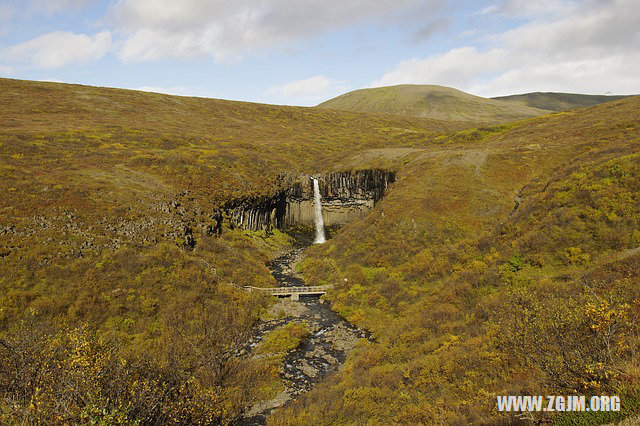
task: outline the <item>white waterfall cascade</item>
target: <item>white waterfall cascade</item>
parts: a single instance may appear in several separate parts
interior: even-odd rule
[[[323,220],[322,211],[321,195],[320,193],[318,179],[312,177],[313,183],[314,194],[315,208],[315,220],[316,230],[315,239],[314,243],[319,244],[324,243],[326,240],[324,229],[324,224]]]

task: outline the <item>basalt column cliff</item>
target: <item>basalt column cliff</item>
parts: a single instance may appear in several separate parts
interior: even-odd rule
[[[322,200],[322,212],[325,225],[330,226],[343,224],[363,216],[382,198],[389,184],[394,182],[396,175],[392,172],[376,169],[351,172],[337,172],[313,176],[318,182]],[[312,177],[307,175],[297,176],[288,188],[270,197],[246,199],[235,203],[230,208],[231,218],[235,225],[250,230],[270,229],[274,227],[281,229],[296,225],[314,226],[315,220],[313,185]]]

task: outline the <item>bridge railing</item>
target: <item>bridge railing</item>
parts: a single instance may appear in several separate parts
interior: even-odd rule
[[[331,285],[326,285],[324,286],[313,286],[291,287],[274,287],[268,288],[249,286],[238,287],[243,289],[247,291],[260,291],[273,294],[279,294],[302,293],[316,293],[325,292],[331,288]]]
[[[246,291],[260,291],[272,294],[280,294],[303,293],[323,293],[332,288],[334,285],[314,286],[286,287],[274,287],[268,288],[249,286],[240,286],[232,282],[229,282],[230,285],[236,288]],[[216,269],[203,259],[194,257],[194,259],[198,260],[205,264],[213,273],[216,278],[220,281],[222,280],[218,274]]]

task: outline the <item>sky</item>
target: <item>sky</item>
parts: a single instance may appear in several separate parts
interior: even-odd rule
[[[640,94],[640,0],[234,0],[0,0],[0,77],[52,81],[279,104],[311,106],[353,89],[401,84],[432,84],[448,86],[484,97],[540,91],[598,94]]]

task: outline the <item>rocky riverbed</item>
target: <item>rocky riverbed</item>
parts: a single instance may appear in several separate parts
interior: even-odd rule
[[[355,345],[358,339],[370,337],[366,332],[355,327],[330,309],[330,303],[316,297],[301,297],[299,301],[292,301],[287,298],[281,299],[270,308],[269,316],[276,319],[265,321],[260,324],[258,333],[245,349],[249,354],[259,343],[267,332],[293,321],[304,324],[310,332],[297,348],[286,354],[280,377],[285,389],[271,400],[252,405],[240,425],[266,425],[266,418],[272,410],[284,405],[302,393],[310,390],[330,373],[337,371]],[[295,272],[295,265],[303,255],[303,248],[298,248],[274,260],[270,265],[272,273],[281,286],[304,286],[304,281]]]

